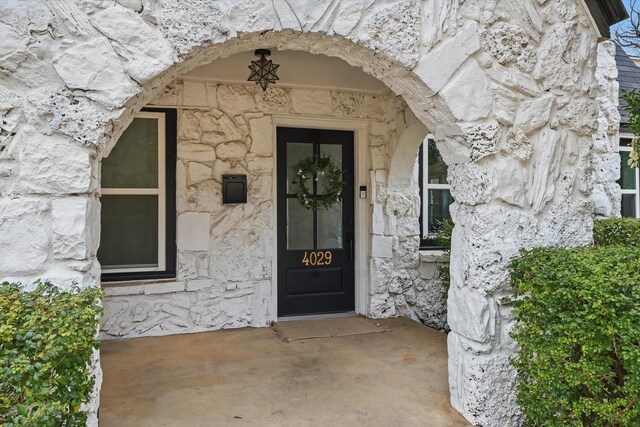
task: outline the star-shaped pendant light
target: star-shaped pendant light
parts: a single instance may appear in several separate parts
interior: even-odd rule
[[[266,57],[271,55],[271,51],[267,49],[259,49],[255,51],[255,55],[260,57],[257,61],[251,61],[249,68],[251,70],[251,74],[248,79],[248,81],[253,81],[260,85],[265,92],[270,83],[274,83],[274,85],[279,78],[276,73],[280,65],[274,63],[266,58]]]

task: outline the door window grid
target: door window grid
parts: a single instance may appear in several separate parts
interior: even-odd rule
[[[301,240],[292,238],[290,225],[288,219],[286,224],[287,242],[287,248],[292,250],[313,249],[343,249],[342,234],[343,225],[342,222],[342,203],[336,205],[328,211],[309,211],[302,207],[303,213],[310,212],[312,216],[311,226],[312,230],[312,244],[305,248]],[[340,211],[339,238],[330,239],[336,242],[334,245],[324,244],[326,239],[319,235],[319,231],[325,231],[320,223],[321,217],[328,212],[335,210],[336,206],[340,206]],[[342,163],[342,159],[335,159],[335,155],[342,150],[341,145],[324,142],[320,143],[307,143],[313,146],[312,151],[313,155],[332,155],[334,162],[339,161],[340,166]],[[296,193],[289,193],[290,185],[289,179],[287,177],[286,198],[288,203],[294,203],[298,207],[299,203]],[[312,194],[318,194],[319,190],[318,186],[319,182],[314,179],[309,181],[313,186],[309,189]],[[286,162],[294,177],[297,172],[295,169],[295,162],[289,165],[289,153],[287,149],[287,157]],[[339,148],[336,153],[327,152],[321,147],[326,146],[329,152],[333,146]],[[292,206],[288,205],[287,210],[287,217],[289,220],[289,213],[297,210]],[[287,147],[291,144],[303,144],[292,141],[287,143]]]
[[[103,196],[118,195],[134,196],[138,195],[149,196],[149,195],[156,196],[158,201],[158,234],[157,265],[152,266],[144,265],[111,266],[107,265],[102,266],[105,273],[155,272],[156,271],[164,271],[166,268],[166,163],[166,150],[165,117],[165,113],[149,112],[139,112],[134,116],[134,120],[139,119],[156,119],[158,128],[157,133],[158,137],[157,146],[158,153],[157,158],[158,166],[158,174],[157,187],[153,188],[102,188],[101,192]]]
[[[633,198],[634,211],[631,215],[627,212],[621,211],[622,216],[634,216],[640,218],[640,168],[632,168],[627,164],[625,156],[621,156],[621,178],[626,169],[628,174],[630,168],[632,173],[635,175],[634,188],[621,189],[623,199],[627,194],[627,197]],[[620,141],[619,150],[621,155],[624,153],[630,153],[633,148],[629,145],[634,135],[628,134],[620,134]]]

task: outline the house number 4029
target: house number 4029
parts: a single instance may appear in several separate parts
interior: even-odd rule
[[[332,253],[329,251],[315,251],[309,252],[305,251],[302,262],[305,266],[313,266],[330,265],[332,262]]]

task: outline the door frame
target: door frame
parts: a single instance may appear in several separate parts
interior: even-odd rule
[[[355,261],[354,265],[355,281],[355,312],[364,315],[368,315],[367,292],[366,286],[367,280],[367,262],[369,258],[368,232],[370,225],[370,218],[367,214],[371,196],[374,192],[368,187],[373,184],[367,183],[367,150],[370,126],[370,121],[299,115],[272,115],[272,135],[274,159],[273,178],[273,209],[274,221],[273,236],[274,248],[278,248],[277,209],[277,186],[278,182],[277,169],[277,127],[284,127],[354,131],[354,158],[355,162],[354,185],[354,204],[355,234],[354,238],[355,248]],[[272,321],[278,321],[278,263],[277,249],[273,249],[272,262],[272,283],[270,307],[270,317]],[[367,199],[359,199],[359,186],[367,186]]]

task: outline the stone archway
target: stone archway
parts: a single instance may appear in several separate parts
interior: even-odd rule
[[[119,3],[94,1],[45,3],[34,1],[8,5],[9,13],[0,14],[0,33],[5,44],[0,85],[0,271],[4,279],[28,281],[44,277],[63,287],[73,281],[83,286],[98,286],[100,269],[95,257],[99,233],[99,158],[111,148],[134,114],[178,75],[198,65],[232,53],[267,46],[337,56],[375,76],[403,98],[416,116],[434,135],[446,163],[456,204],[452,208],[454,228],[449,301],[449,373],[452,404],[472,422],[488,426],[517,425],[519,417],[514,398],[514,374],[507,361],[514,348],[508,334],[513,318],[501,297],[509,295],[508,261],[522,248],[543,245],[577,245],[589,242],[593,213],[590,197],[594,184],[600,185],[615,208],[620,196],[615,184],[618,158],[613,148],[617,132],[615,68],[612,43],[598,41],[598,35],[581,3],[573,0],[546,2],[452,2],[407,0],[389,3],[359,2],[253,1],[213,2],[190,0],[161,3],[149,1]],[[399,171],[407,161],[401,146],[390,162]],[[371,297],[378,305],[396,304],[385,291]],[[380,236],[380,242],[393,248],[394,236]],[[392,175],[388,182],[401,182],[403,177]]]

